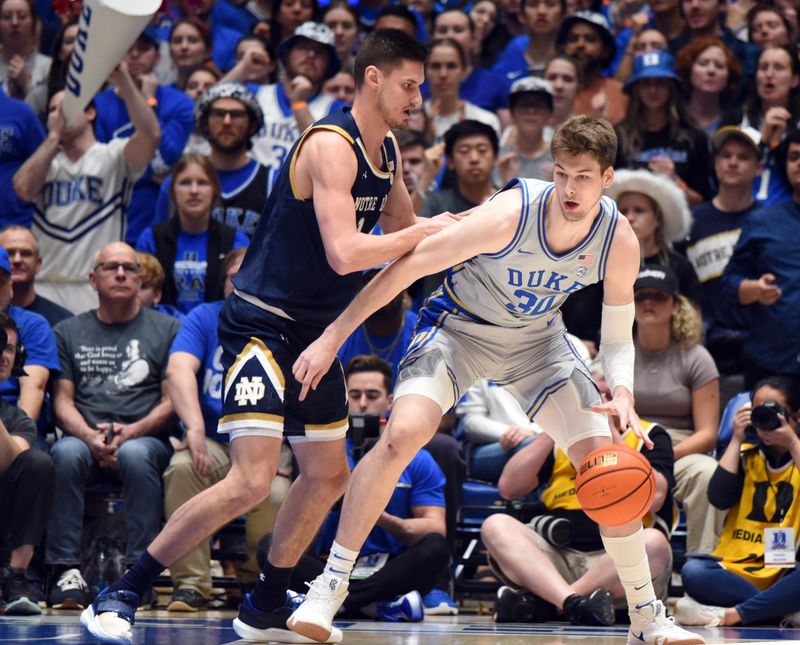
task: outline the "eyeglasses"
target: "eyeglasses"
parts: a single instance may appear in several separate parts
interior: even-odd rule
[[[654,290],[643,290],[635,293],[634,299],[635,303],[642,303],[648,300],[651,300],[658,303],[663,303],[673,298],[671,295],[662,291]]]
[[[232,121],[240,121],[245,119],[249,116],[247,110],[241,109],[226,110],[219,108],[211,108],[209,112],[209,119],[224,120],[226,116],[230,117]]]
[[[141,266],[137,263],[104,262],[103,263],[99,263],[94,267],[94,271],[109,274],[117,274],[121,267],[126,275],[138,275],[141,270]]]

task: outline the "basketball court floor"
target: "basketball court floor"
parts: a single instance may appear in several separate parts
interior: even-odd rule
[[[603,628],[576,627],[562,623],[536,624],[494,624],[488,615],[467,614],[456,617],[430,617],[421,623],[336,622],[344,634],[343,645],[621,645],[626,642],[627,626]],[[206,612],[188,617],[180,617],[161,611],[139,612],[137,617],[135,645],[229,645],[241,643],[231,626],[234,612]],[[67,645],[89,645],[96,642],[84,633],[79,623],[78,612],[60,612],[37,617],[0,617],[0,643],[63,643]],[[743,643],[800,642],[800,629],[753,628],[698,629],[709,643]]]

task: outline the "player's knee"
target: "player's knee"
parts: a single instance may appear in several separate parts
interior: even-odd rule
[[[400,423],[395,423],[391,427],[384,435],[383,439],[385,451],[390,459],[395,460],[402,460],[409,463],[413,457],[427,442],[430,438],[420,431],[418,427],[414,427],[412,424]]]
[[[230,472],[228,478],[228,495],[231,506],[243,513],[262,501],[269,495],[272,481],[276,473],[276,467],[265,466],[258,469],[250,469],[246,471],[239,468],[233,468]]]

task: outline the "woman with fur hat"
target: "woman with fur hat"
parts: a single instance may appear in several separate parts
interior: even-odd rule
[[[686,258],[673,250],[672,244],[686,239],[691,229],[692,217],[684,192],[676,185],[663,176],[646,170],[620,170],[615,173],[615,181],[606,191],[607,195],[616,201],[620,211],[629,221],[640,243],[643,266],[669,266],[678,277],[679,291],[698,307],[703,295],[702,288],[693,266]]]

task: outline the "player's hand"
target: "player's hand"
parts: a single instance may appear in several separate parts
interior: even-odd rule
[[[310,388],[315,390],[321,380],[328,371],[336,356],[337,351],[341,343],[334,340],[327,330],[303,351],[293,365],[292,371],[297,381],[301,382],[301,391],[298,399],[303,402]]]
[[[299,75],[291,79],[287,96],[290,100],[290,103],[301,101],[306,101],[312,97],[314,93],[314,86],[310,80],[307,77]]]
[[[774,304],[782,295],[782,290],[775,283],[775,275],[768,273],[766,273],[757,280],[757,299],[759,303],[766,305]]]
[[[737,410],[734,416],[732,424],[733,426],[733,438],[737,440],[740,444],[744,441],[746,429],[751,423],[751,404],[746,404]]]
[[[615,389],[612,401],[598,405],[592,406],[592,411],[607,414],[624,431],[630,428],[644,443],[647,448],[652,449],[653,443],[641,427],[639,419],[634,408],[634,402],[632,394],[625,387],[619,386]]]
[[[463,214],[454,214],[448,211],[429,218],[420,218],[419,223],[426,235],[429,236],[439,232],[444,229],[457,222],[462,218],[464,214],[468,214],[471,211],[467,211]]]

